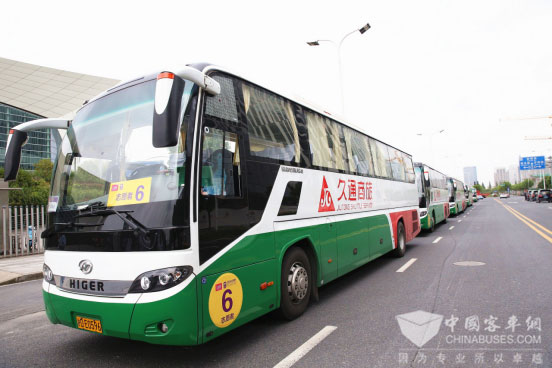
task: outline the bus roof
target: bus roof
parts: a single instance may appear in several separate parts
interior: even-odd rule
[[[424,166],[429,168],[439,173],[448,178],[448,175],[445,174],[424,163],[420,162],[413,162],[414,166]]]
[[[245,77],[226,68],[218,66],[214,64],[206,63],[198,63],[186,65],[195,68],[205,73],[212,71],[219,71],[230,74],[277,94],[291,101],[316,112],[338,122],[367,136],[380,142],[384,143],[388,146],[401,152],[411,157],[412,155],[379,139],[374,137],[364,130],[356,125],[349,122],[345,122],[345,118],[337,114],[330,113],[319,106],[305,99],[301,98],[302,102],[297,98],[290,97],[289,93],[284,93],[267,87],[262,84],[257,83]]]
[[[209,63],[194,63],[185,65],[206,73],[212,71],[218,71],[227,73],[275,93],[280,96],[338,122],[343,125],[355,130],[380,142],[384,143],[388,146],[401,152],[411,157],[412,155],[379,139],[374,137],[363,129],[354,124],[345,121],[345,118],[327,111],[313,103],[301,98],[302,102],[297,98],[292,98],[287,94],[264,86],[228,69]],[[85,103],[81,108],[87,105],[86,104],[119,90],[136,84],[156,78],[159,72],[156,72],[127,80],[121,82],[115,86],[99,94]]]

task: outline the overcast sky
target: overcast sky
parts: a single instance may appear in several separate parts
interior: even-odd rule
[[[366,34],[355,33],[346,39],[341,50],[345,99],[345,117],[374,136],[413,154],[415,158],[463,181],[463,166],[477,166],[479,181],[492,182],[494,167],[516,165],[519,155],[552,155],[552,140],[526,141],[524,136],[552,136],[552,119],[528,120],[505,120],[523,117],[552,116],[552,0],[444,1],[423,0],[371,1],[143,1],[16,1],[3,2],[0,26],[0,56],[25,62],[99,76],[126,79],[170,66],[200,61],[212,62],[228,68],[254,81],[292,96],[300,96],[331,112],[341,113],[336,47],[329,43],[311,48],[304,42],[319,39],[340,40],[343,36],[369,22],[372,27]]]

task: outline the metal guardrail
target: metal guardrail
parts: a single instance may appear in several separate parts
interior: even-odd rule
[[[0,258],[11,257],[32,254],[43,253],[44,249],[44,244],[41,235],[45,228],[45,216],[46,206],[2,206],[2,245],[0,249]]]

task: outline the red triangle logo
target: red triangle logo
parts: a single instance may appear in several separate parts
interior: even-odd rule
[[[335,211],[335,209],[331,195],[326,180],[324,175],[323,180],[321,193],[318,212],[326,212]]]

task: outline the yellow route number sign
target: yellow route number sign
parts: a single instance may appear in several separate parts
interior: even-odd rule
[[[209,312],[211,320],[217,327],[222,328],[228,327],[230,325],[236,320],[241,310],[243,299],[243,292],[241,283],[237,276],[231,273],[225,273],[217,278],[211,289],[209,300]]]
[[[134,204],[147,203],[150,201],[150,194],[152,177],[150,177],[132,180],[111,183],[109,192],[107,205],[108,207]]]

